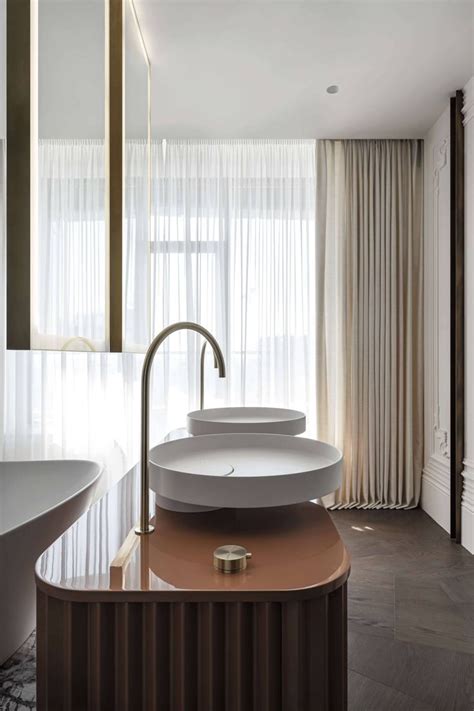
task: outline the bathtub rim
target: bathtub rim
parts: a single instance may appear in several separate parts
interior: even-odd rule
[[[0,464],[18,464],[31,465],[40,463],[43,464],[68,464],[68,463],[93,465],[97,469],[91,481],[81,487],[65,498],[35,515],[2,532],[0,528],[0,540],[5,537],[32,523],[51,512],[57,509],[96,484],[103,473],[104,467],[96,461],[87,459],[39,459],[37,460],[1,460]]]

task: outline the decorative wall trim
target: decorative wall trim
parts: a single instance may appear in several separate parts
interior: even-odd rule
[[[435,437],[438,445],[438,449],[441,455],[449,461],[449,453],[448,434],[447,430],[440,428],[436,423],[434,427]]]
[[[447,284],[444,280],[444,274],[449,275],[449,264],[445,272],[441,263],[440,238],[445,239],[444,224],[449,196],[449,183],[447,176],[449,169],[449,112],[447,108],[426,137],[425,160],[425,256],[425,346],[426,360],[424,381],[425,385],[425,461],[422,475],[421,508],[439,525],[449,533],[450,529],[450,471],[449,448],[449,408],[441,410],[441,386],[449,381],[449,365],[443,361],[445,353],[440,351],[440,322],[441,306],[446,307]]]
[[[461,544],[472,554],[474,554],[474,461],[466,459],[464,461],[463,481],[462,506],[461,516],[462,518],[462,532]]]
[[[429,479],[448,495],[450,491],[450,471],[449,464],[445,459],[433,454],[429,459],[422,474]]]
[[[463,123],[465,127],[474,117],[474,77],[472,77],[464,87],[464,99],[463,112],[464,118]]]
[[[435,145],[433,152],[433,241],[434,249],[432,283],[432,302],[433,306],[432,315],[433,353],[432,384],[433,426],[433,433],[432,452],[437,453],[449,462],[449,435],[447,429],[440,427],[439,382],[439,259],[439,209],[440,187],[440,174],[448,166],[448,156],[449,138],[445,137]]]
[[[470,512],[474,514],[474,462],[465,458],[464,463],[464,469],[462,474],[464,482],[462,500],[463,504]]]
[[[421,506],[435,522],[448,532],[450,529],[450,475],[449,462],[444,458],[437,455],[432,455],[428,461],[423,471],[421,502]]]

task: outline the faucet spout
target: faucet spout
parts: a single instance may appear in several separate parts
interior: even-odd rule
[[[204,409],[205,380],[205,368],[204,370],[205,362],[205,357],[206,351],[207,341],[204,341],[201,351],[200,364],[200,410]],[[215,353],[214,354],[214,368],[218,369],[219,365]]]
[[[163,329],[152,341],[146,353],[142,369],[141,386],[141,435],[140,468],[141,479],[140,484],[141,501],[140,510],[140,523],[135,529],[135,533],[139,535],[151,533],[155,528],[149,523],[149,426],[150,404],[150,383],[152,366],[157,350],[166,338],[173,333],[180,330],[191,330],[203,336],[213,349],[216,366],[220,377],[224,378],[226,374],[225,360],[219,344],[212,334],[205,328],[193,322],[178,322]]]

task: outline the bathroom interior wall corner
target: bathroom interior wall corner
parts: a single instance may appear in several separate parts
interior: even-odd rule
[[[424,247],[425,315],[424,323],[425,365],[424,410],[425,452],[422,482],[421,507],[446,531],[450,530],[450,358],[449,346],[450,314],[450,123],[449,105],[446,101],[446,108],[425,136],[425,214]],[[461,513],[461,544],[474,554],[474,404],[474,379],[471,371],[474,360],[474,335],[472,305],[474,301],[472,281],[469,276],[474,270],[474,75],[464,86],[465,195],[465,404],[465,451]]]

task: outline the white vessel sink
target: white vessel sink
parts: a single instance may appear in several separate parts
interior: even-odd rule
[[[285,435],[240,433],[198,436],[163,443],[150,450],[150,485],[157,495],[157,504],[178,511],[187,511],[226,507],[233,508],[252,508],[278,506],[297,503],[318,498],[336,490],[341,485],[342,463],[342,454],[337,448],[316,440]]]
[[[228,407],[220,408],[197,410],[187,414],[187,428],[189,433],[193,435],[201,435],[225,433],[265,433],[295,435],[303,433],[306,428],[306,420],[304,412],[282,408],[260,407]]]

